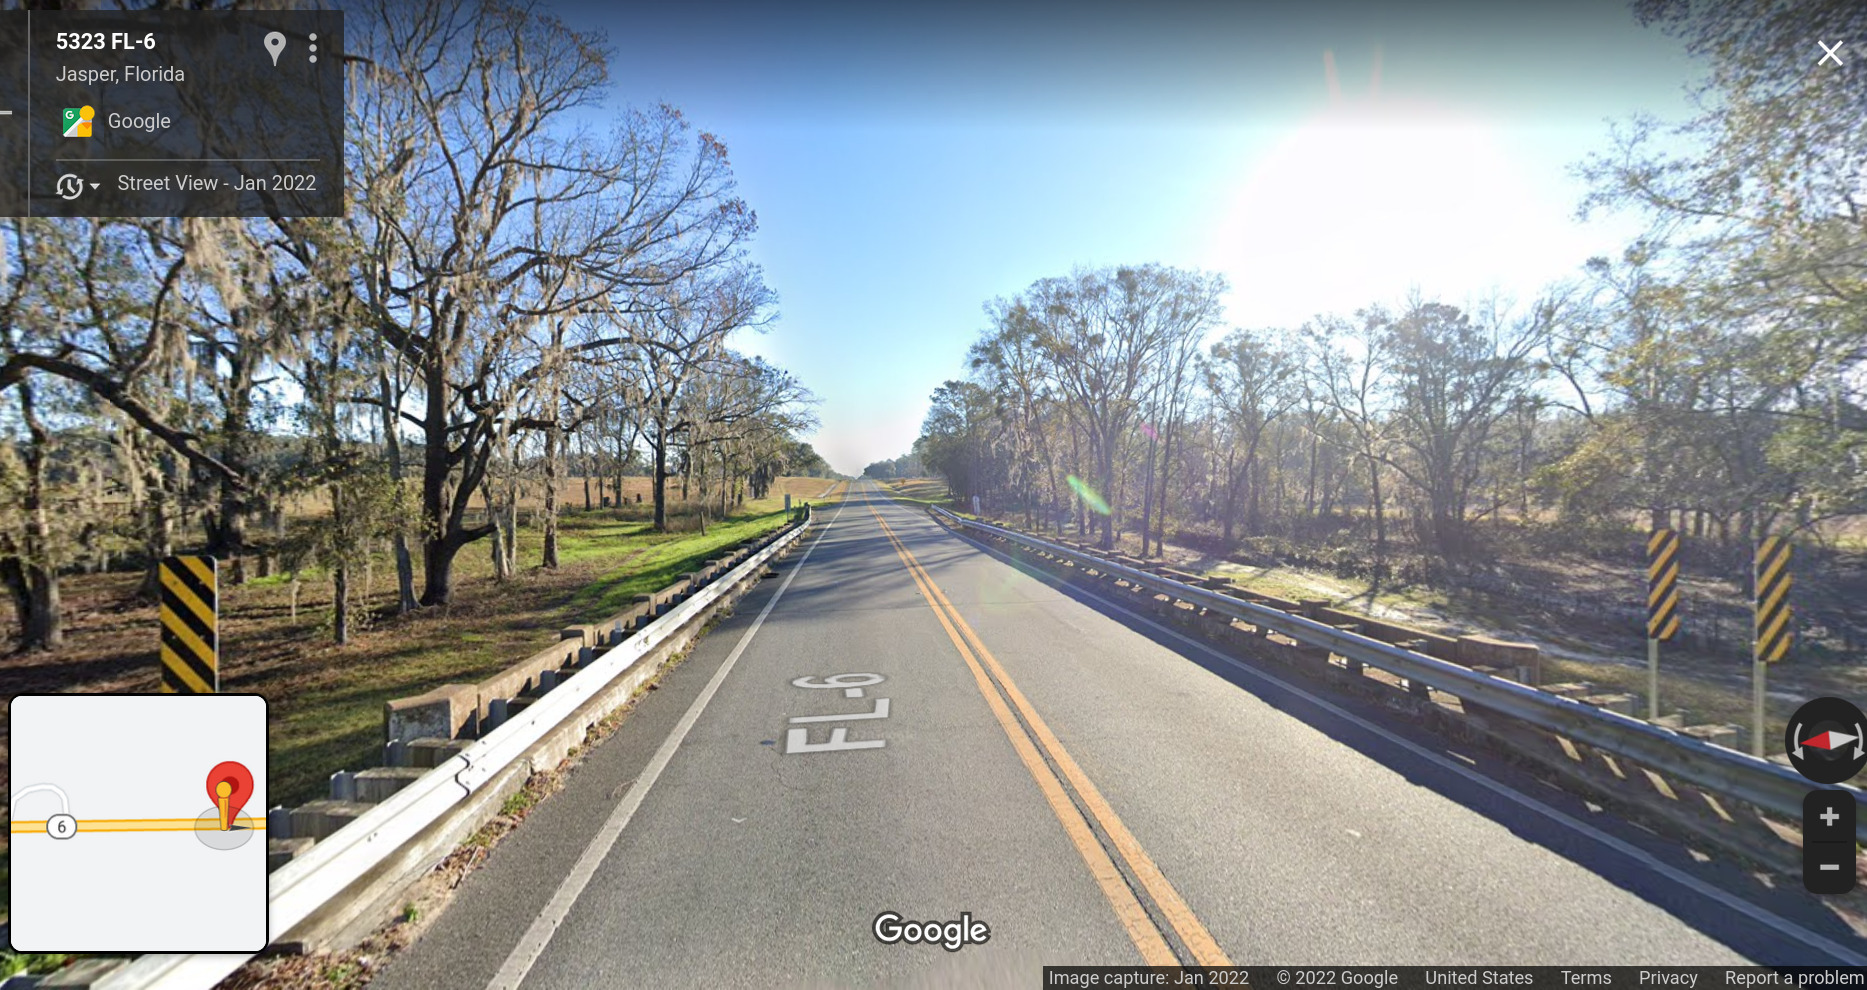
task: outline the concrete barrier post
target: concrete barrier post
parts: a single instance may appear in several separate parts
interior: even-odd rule
[[[333,774],[329,779],[330,800],[347,802],[356,800],[355,776],[351,771],[343,770]]]
[[[448,684],[415,697],[393,700],[385,703],[384,726],[384,741],[439,737],[451,738],[471,733],[478,705],[476,685],[467,684]]]
[[[357,774],[355,780],[358,801],[369,803],[379,803],[386,800],[396,792],[412,783],[427,771],[410,767],[385,767],[366,770]]]
[[[1466,666],[1480,665],[1503,669],[1524,668],[1524,675],[1519,681],[1533,687],[1541,686],[1541,667],[1540,648],[1533,644],[1511,642],[1480,636],[1460,636],[1456,645],[1456,662]]]
[[[373,806],[355,801],[317,800],[292,810],[291,830],[295,839],[323,839],[367,812]]]

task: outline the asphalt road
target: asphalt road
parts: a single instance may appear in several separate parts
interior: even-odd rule
[[[512,987],[545,990],[618,986],[1036,986],[1043,964],[1681,964],[1862,962],[1867,944],[1812,900],[1605,815],[1484,755],[1456,749],[1391,712],[1309,690],[1206,650],[1115,605],[1054,585],[959,537],[865,482],[766,580],[462,886],[452,906],[371,984],[381,990]],[[873,923],[885,911],[918,921],[970,918],[988,927],[990,940],[958,948],[878,942]]]

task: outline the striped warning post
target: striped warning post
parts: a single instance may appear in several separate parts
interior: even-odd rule
[[[1678,598],[1677,583],[1680,567],[1678,558],[1680,546],[1679,534],[1672,529],[1660,528],[1651,533],[1647,542],[1648,565],[1647,638],[1659,641],[1670,641],[1681,627],[1677,614]]]
[[[1781,537],[1767,537],[1760,542],[1755,556],[1755,661],[1763,663],[1780,662],[1787,654],[1792,638],[1790,623],[1791,613],[1788,597],[1791,581],[1790,569],[1791,545]]]
[[[190,555],[167,557],[159,563],[161,692],[166,693],[201,694],[218,692],[217,563],[215,557]]]

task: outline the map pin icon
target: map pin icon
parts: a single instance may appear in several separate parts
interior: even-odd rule
[[[231,829],[240,812],[253,793],[253,780],[250,771],[243,765],[234,761],[227,761],[216,765],[209,773],[206,780],[206,787],[209,798],[219,815],[221,829],[225,831]]]
[[[275,68],[286,43],[286,39],[282,32],[275,31],[265,34],[263,41],[265,47],[271,55]]]

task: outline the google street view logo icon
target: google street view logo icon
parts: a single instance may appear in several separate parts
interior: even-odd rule
[[[64,108],[62,112],[63,136],[68,137],[92,137],[92,126],[96,111],[90,105],[78,108]]]

